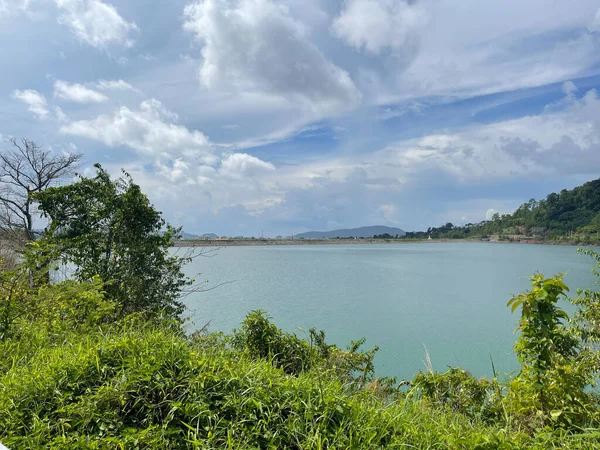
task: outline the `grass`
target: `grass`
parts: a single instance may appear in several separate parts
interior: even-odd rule
[[[434,407],[417,398],[403,394],[382,396],[375,388],[351,390],[331,371],[317,369],[297,375],[289,375],[266,359],[250,357],[246,352],[234,349],[219,334],[190,339],[173,327],[134,321],[85,334],[66,333],[59,343],[36,339],[38,347],[35,353],[12,346],[16,356],[0,379],[0,441],[12,449],[30,448],[149,449],[191,448],[206,449],[435,449],[600,448],[598,434],[533,439],[528,434],[512,431],[441,408]]]

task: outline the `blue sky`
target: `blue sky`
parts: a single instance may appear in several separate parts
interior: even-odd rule
[[[28,137],[58,152],[75,150],[84,153],[84,174],[97,161],[116,175],[125,167],[169,221],[193,233],[214,232],[221,235],[285,235],[310,230],[381,224],[414,230],[451,221],[458,224],[483,220],[495,212],[511,212],[524,201],[599,177],[600,169],[600,9],[599,1],[497,0],[182,0],[155,2],[137,0],[0,0],[0,52],[4,62],[0,77],[0,136]]]

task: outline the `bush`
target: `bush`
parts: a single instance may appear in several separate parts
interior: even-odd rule
[[[290,333],[285,333],[269,321],[269,317],[262,311],[254,311],[249,313],[243,322],[240,330],[234,332],[233,344],[237,348],[245,351],[254,359],[262,358],[272,362],[275,366],[283,369],[285,373],[297,375],[310,368],[320,356],[317,352],[313,350],[307,342]]]
[[[498,418],[498,406],[494,399],[495,392],[491,381],[486,379],[478,379],[472,376],[468,371],[458,368],[451,368],[445,372],[418,373],[411,384],[411,394],[420,396],[425,400],[435,405],[446,407],[453,411],[461,413],[471,417],[482,417],[487,419]]]
[[[521,364],[520,374],[510,382],[507,400],[507,404],[511,413],[528,427],[533,429],[561,427],[578,429],[597,425],[599,417],[597,410],[599,405],[596,398],[587,389],[594,381],[597,368],[596,361],[590,358],[589,352],[583,351],[575,329],[568,327],[569,316],[556,305],[561,298],[566,298],[567,286],[562,282],[563,274],[549,279],[538,273],[531,278],[532,284],[531,290],[510,300],[508,304],[514,312],[520,306],[521,314],[518,330],[520,334],[515,345],[515,350]]]
[[[317,367],[321,370],[331,371],[349,387],[356,388],[364,387],[368,383],[374,379],[374,367],[373,360],[378,348],[367,351],[359,351],[366,339],[351,342],[345,351],[334,345],[327,344],[324,331],[317,331],[313,328],[309,329],[308,340],[301,339],[294,334],[284,332],[269,321],[270,317],[263,311],[253,311],[248,314],[239,330],[234,331],[233,342],[234,347],[245,352],[253,359],[261,358],[272,362],[274,366],[283,369],[286,374],[297,375]],[[381,389],[394,383],[395,379],[381,379],[380,385]]]
[[[58,345],[43,347],[28,361],[17,365],[0,376],[0,441],[12,448],[141,448],[164,449],[172,448],[241,449],[271,448],[334,449],[406,448],[518,448],[506,443],[508,437],[485,426],[444,412],[426,409],[414,402],[401,400],[385,407],[372,391],[349,392],[343,384],[328,372],[322,373],[320,383],[315,382],[316,373],[311,371],[292,377],[262,359],[250,360],[242,353],[224,348],[209,350],[164,325],[129,323],[125,322],[117,328],[80,337]],[[515,443],[526,437],[512,436]]]

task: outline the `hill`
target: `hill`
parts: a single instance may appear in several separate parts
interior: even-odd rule
[[[371,238],[374,236],[388,234],[392,236],[404,236],[405,232],[398,228],[383,226],[368,226],[349,229],[341,229],[329,231],[312,231],[295,235],[295,238],[314,239],[354,238],[352,237],[361,238]]]
[[[425,238],[429,236],[433,238],[486,238],[491,236],[496,237],[500,240],[564,240],[591,243],[599,242],[600,226],[600,178],[586,183],[571,190],[564,189],[558,193],[550,193],[546,198],[539,201],[532,199],[522,204],[514,213],[505,215],[495,214],[491,220],[473,224],[457,227],[450,223],[438,228],[434,227],[422,232],[410,232],[405,235],[406,238]]]
[[[194,239],[198,239],[199,237],[198,235],[185,232],[182,232],[181,237],[183,239],[187,240]]]

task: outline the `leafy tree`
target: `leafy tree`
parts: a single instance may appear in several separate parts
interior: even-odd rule
[[[73,154],[53,155],[50,150],[46,150],[31,140],[23,139],[19,141],[15,139],[9,139],[12,149],[7,149],[0,153],[0,229],[4,235],[19,241],[26,240],[30,241],[34,239],[34,233],[33,228],[35,195],[45,190],[55,182],[73,173],[81,158],[81,154]]]
[[[80,281],[92,280],[98,274],[104,283],[108,298],[117,302],[121,314],[143,311],[177,316],[185,309],[180,300],[182,290],[193,283],[182,273],[182,267],[189,259],[171,255],[168,250],[180,231],[168,225],[127,173],[121,178],[112,181],[109,174],[97,164],[95,178],[79,177],[78,181],[66,186],[49,188],[35,197],[39,202],[39,209],[50,221],[38,245],[40,250],[33,254],[38,258],[46,258],[73,266],[73,276]]]
[[[597,417],[597,406],[586,389],[593,381],[594,368],[587,353],[581,351],[581,342],[567,325],[569,320],[567,313],[557,306],[559,299],[566,298],[567,286],[562,282],[563,274],[548,279],[538,273],[531,278],[532,290],[511,299],[508,304],[512,311],[521,308],[521,318],[518,328],[520,334],[514,348],[521,364],[520,374],[510,383],[509,399],[512,408],[517,415],[524,417],[532,428],[551,424],[569,427],[579,427],[584,426]]]

